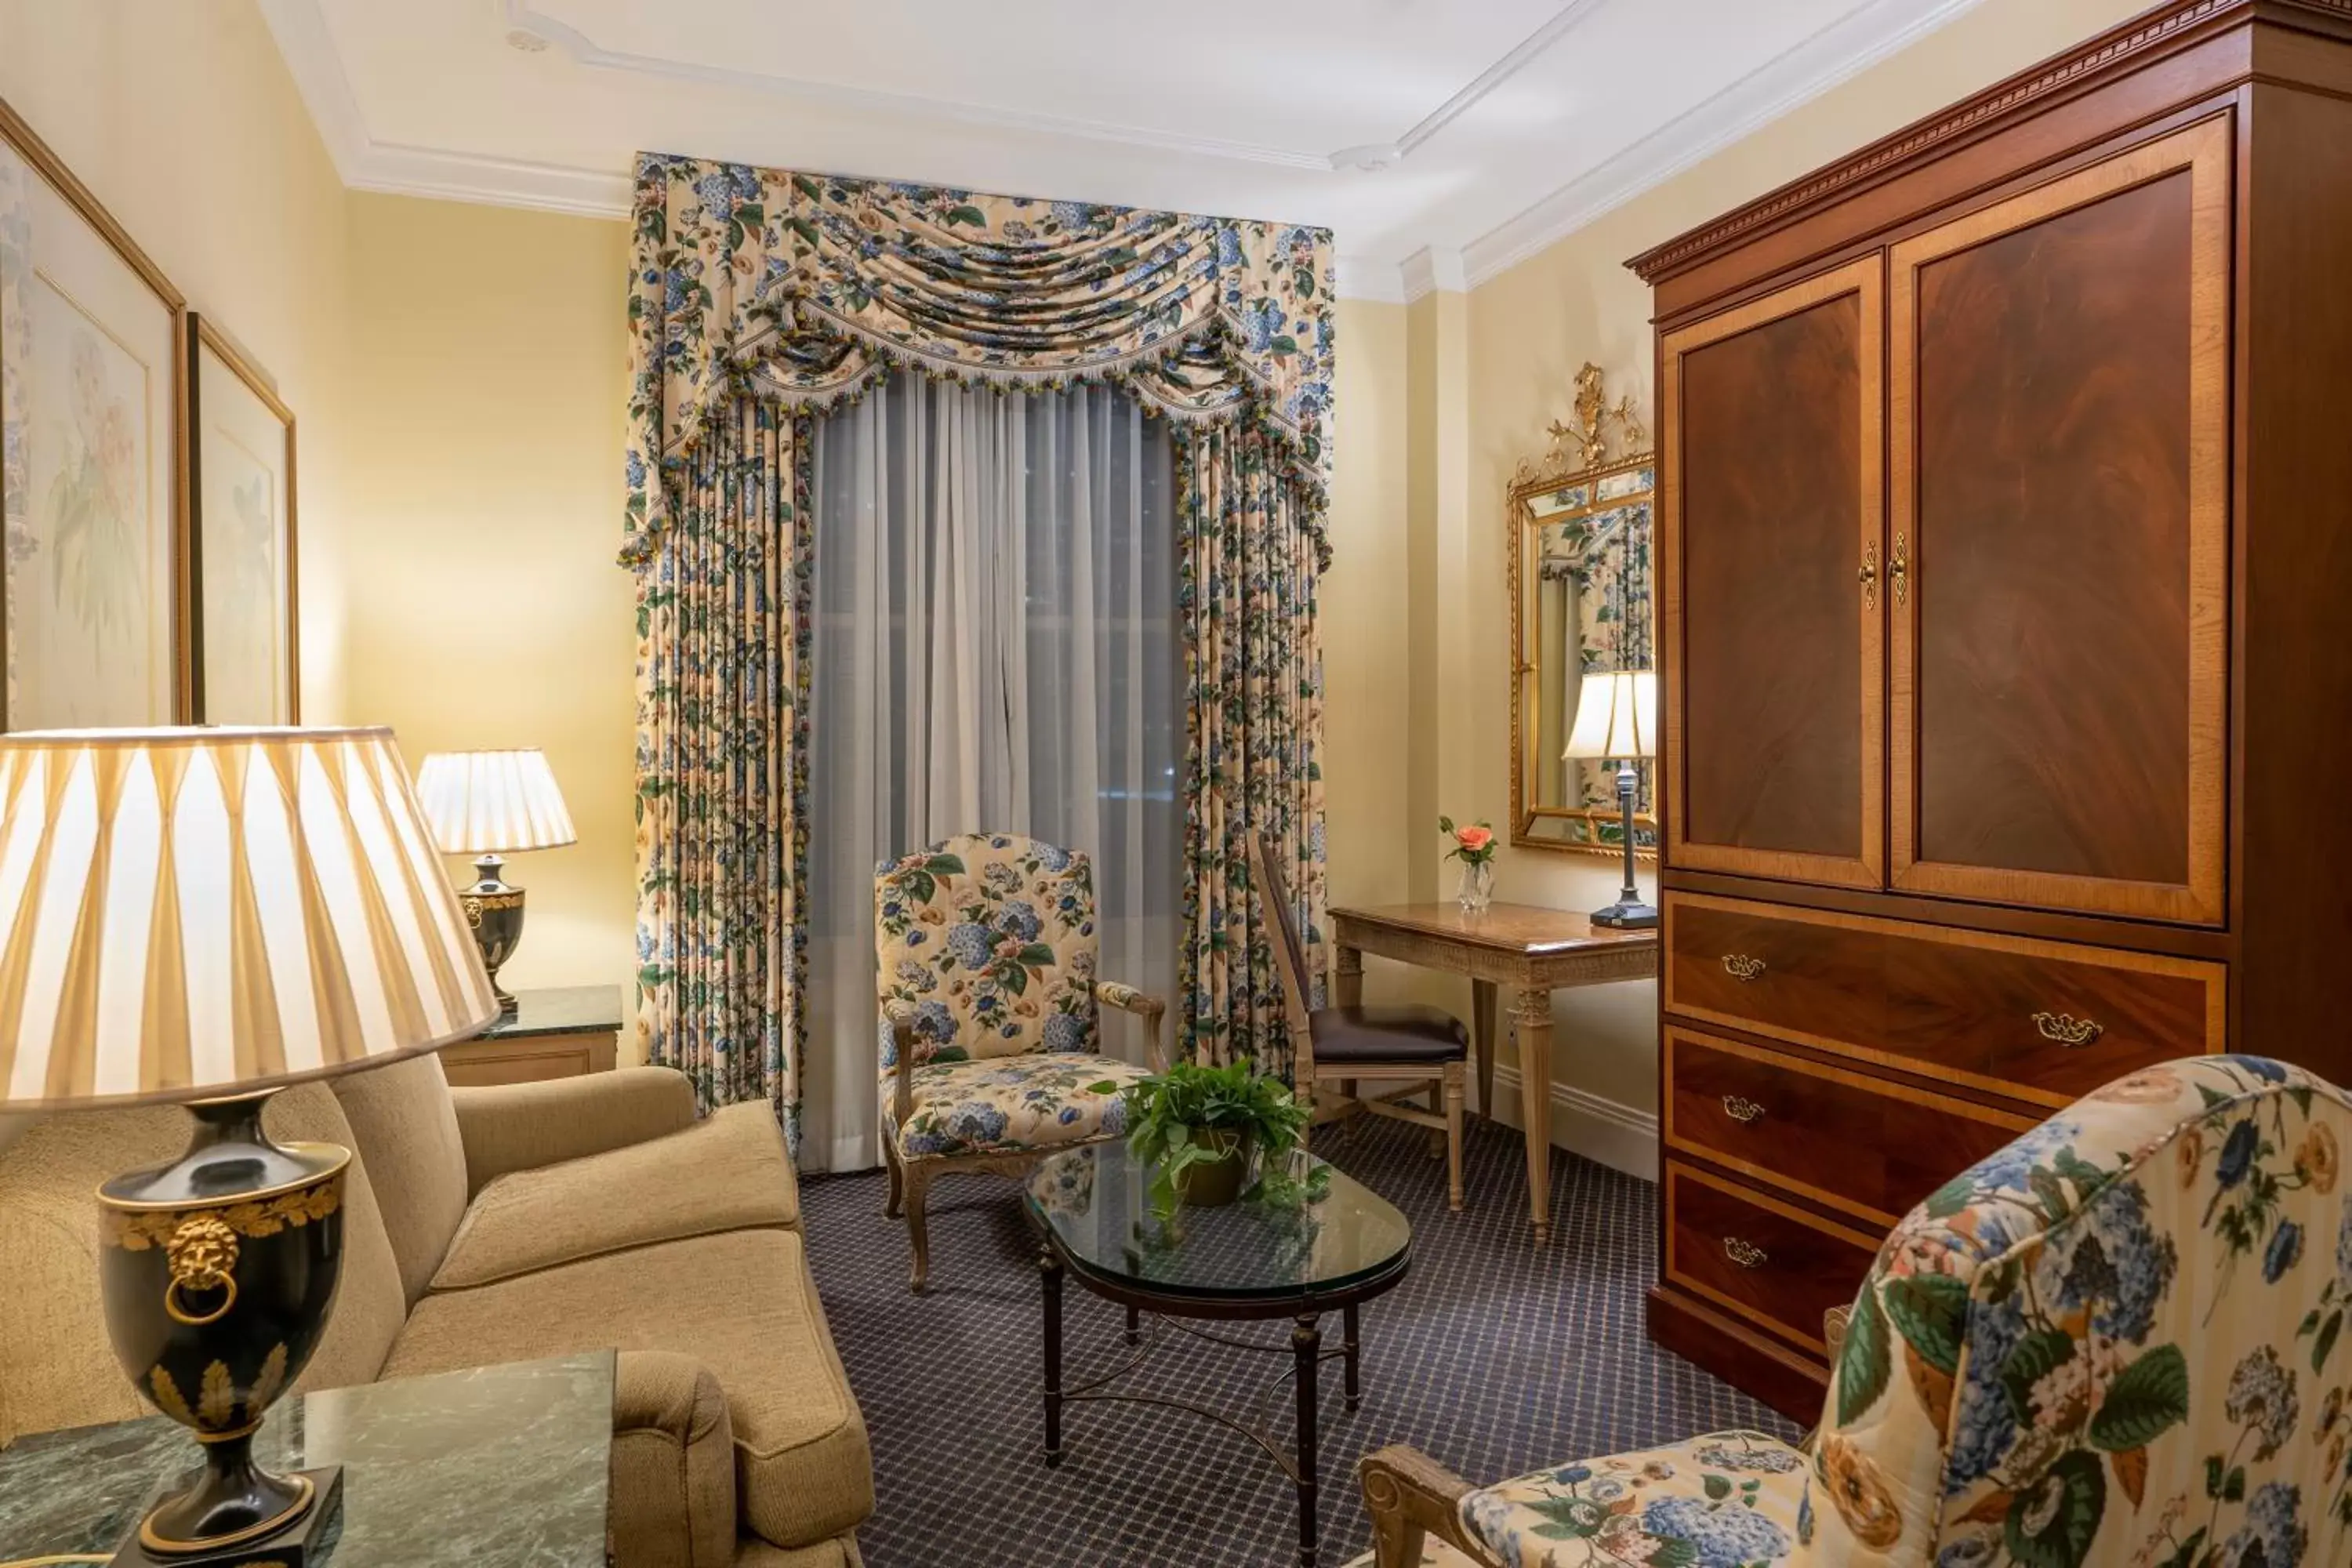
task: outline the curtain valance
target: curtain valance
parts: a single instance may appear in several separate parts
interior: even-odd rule
[[[746,393],[798,411],[827,408],[860,393],[890,363],[958,380],[1034,388],[1088,379],[1123,384],[1149,408],[1187,423],[1247,422],[1272,439],[1297,501],[1298,522],[1322,557],[1333,366],[1334,255],[1329,230],[1298,226],[977,194],[909,183],[850,179],[645,153],[637,167],[631,296],[632,352],[625,563],[651,560],[694,449],[715,412]]]

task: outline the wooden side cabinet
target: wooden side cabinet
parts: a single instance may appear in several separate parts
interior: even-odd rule
[[[454,1087],[479,1087],[576,1076],[614,1068],[622,1018],[619,986],[583,986],[517,991],[518,1010],[473,1038],[446,1048],[440,1055],[447,1080]]]

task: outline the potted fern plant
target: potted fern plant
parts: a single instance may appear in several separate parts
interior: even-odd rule
[[[1219,1068],[1182,1062],[1127,1088],[1129,1148],[1137,1159],[1153,1168],[1152,1205],[1164,1216],[1182,1205],[1210,1207],[1233,1203],[1243,1192],[1253,1160],[1276,1159],[1298,1144],[1310,1118],[1310,1109],[1277,1079],[1257,1075],[1247,1062]]]

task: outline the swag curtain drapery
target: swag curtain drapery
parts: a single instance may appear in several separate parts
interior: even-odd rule
[[[632,336],[624,560],[639,573],[639,1033],[649,1059],[686,1068],[707,1102],[766,1094],[797,1130],[802,921],[806,807],[804,709],[788,706],[806,684],[805,513],[791,498],[807,484],[806,420],[860,395],[889,366],[1008,389],[1112,382],[1173,423],[1187,448],[1178,466],[1187,700],[1183,1026],[1191,1047],[1213,1058],[1254,1053],[1282,1067],[1268,934],[1250,906],[1242,840],[1255,810],[1278,827],[1317,976],[1323,967],[1319,705],[1282,692],[1285,680],[1320,681],[1312,586],[1327,558],[1335,263],[1328,230],[959,191],[644,155],[637,170],[629,312]],[[713,446],[750,418],[764,418],[776,438],[754,444],[771,467],[707,479]],[[743,687],[728,679],[761,639],[794,651],[774,679]],[[745,496],[769,506],[770,540],[746,538]],[[774,592],[746,593],[735,570],[778,574]]]

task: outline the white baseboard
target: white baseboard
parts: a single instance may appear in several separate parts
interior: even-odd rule
[[[1555,1080],[1550,1090],[1550,1140],[1553,1144],[1642,1180],[1654,1183],[1658,1179],[1659,1144],[1658,1121],[1656,1115]],[[1499,1062],[1495,1068],[1496,1119],[1514,1128],[1522,1127],[1520,1081],[1516,1067]]]

